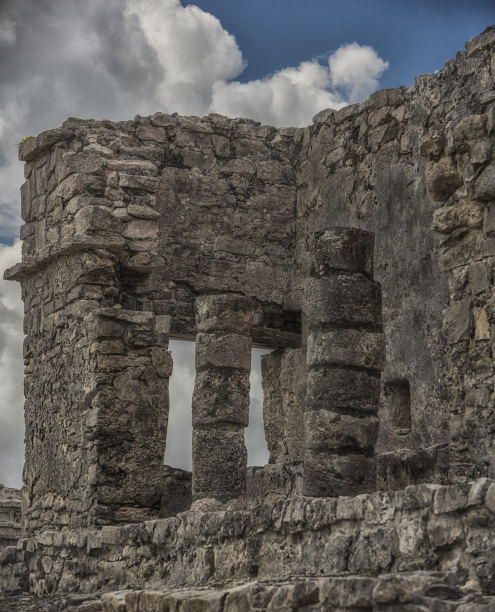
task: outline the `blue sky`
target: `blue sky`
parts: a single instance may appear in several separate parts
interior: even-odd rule
[[[466,41],[482,32],[489,25],[495,24],[495,0],[372,0],[347,0],[343,2],[332,0],[252,0],[246,2],[227,0],[199,0],[183,4],[194,4],[218,17],[226,29],[234,34],[248,62],[248,66],[240,77],[241,82],[260,77],[285,67],[295,65],[304,60],[331,52],[343,44],[355,41],[372,46],[390,65],[380,80],[381,87],[395,87],[412,84],[415,76],[439,69],[462,48]]]

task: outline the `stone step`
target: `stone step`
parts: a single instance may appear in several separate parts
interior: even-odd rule
[[[459,586],[453,574],[421,571],[370,577],[352,575],[315,577],[296,576],[281,580],[247,582],[220,586],[192,588],[123,590],[101,594],[67,594],[39,599],[31,594],[0,595],[0,611],[5,612],[40,612],[45,609],[54,612],[159,612],[175,610],[182,612],[202,612],[297,611],[314,612],[322,610],[344,611],[421,612],[432,611],[447,612],[488,612],[495,609],[495,596],[485,596],[476,591],[470,583]]]
[[[158,590],[131,590],[108,593],[101,596],[101,612],[159,612],[166,610],[217,612],[257,611],[266,610],[276,611],[303,610],[307,612],[321,610],[377,611],[406,610],[410,612],[424,612],[428,610],[441,610],[445,612],[488,612],[495,604],[495,597],[484,596],[474,591],[469,592],[469,586],[462,588],[456,585],[455,576],[438,572],[412,572],[410,573],[384,575],[376,578],[355,576],[295,577],[280,581],[256,581],[224,587]],[[99,610],[93,602],[94,610]]]

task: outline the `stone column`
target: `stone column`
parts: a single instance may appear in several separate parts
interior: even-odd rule
[[[226,294],[198,297],[195,306],[198,335],[196,339],[196,379],[192,402],[193,444],[192,450],[193,470],[192,483],[193,499],[209,497],[224,501],[238,497],[245,493],[247,460],[247,453],[244,440],[244,430],[249,420],[249,382],[252,341],[250,336],[254,317],[252,300],[241,295]]]
[[[373,457],[378,430],[377,415],[380,391],[380,374],[384,363],[385,349],[381,315],[381,286],[372,279],[373,234],[353,228],[334,228],[316,234],[312,245],[310,277],[305,282],[303,312],[307,328],[307,360],[308,370],[305,421],[305,445],[303,491],[307,496],[329,496],[350,495],[373,491],[375,487],[375,463]]]

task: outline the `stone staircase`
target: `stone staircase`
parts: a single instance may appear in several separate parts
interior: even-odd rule
[[[484,596],[469,584],[459,587],[454,574],[421,571],[385,575],[377,577],[357,576],[294,577],[284,580],[263,581],[259,580],[241,584],[215,588],[155,590],[133,590],[109,593],[102,595],[100,602],[96,601],[86,608],[90,612],[160,612],[166,610],[179,610],[183,612],[200,612],[281,611],[297,611],[314,612],[323,610],[358,612],[375,611],[402,612],[488,612],[495,609],[495,597]]]
[[[16,544],[21,535],[21,493],[18,489],[8,488],[0,484],[0,547],[17,545]]]
[[[471,582],[459,586],[456,575],[442,572],[417,571],[371,577],[354,575],[310,577],[301,576],[277,580],[262,580],[209,587],[125,590],[99,594],[67,594],[41,599],[29,594],[5,595],[0,594],[0,611],[9,612],[162,612],[168,611],[191,612],[295,611],[314,612],[322,610],[345,612],[370,612],[375,611],[386,612],[489,612],[495,609],[495,597],[481,594],[477,585]]]

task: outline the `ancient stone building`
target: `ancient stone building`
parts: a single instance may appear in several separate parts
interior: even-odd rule
[[[21,283],[25,310],[26,458],[22,496],[22,539],[0,550],[0,582],[4,608],[100,611],[219,610],[489,610],[495,603],[495,404],[493,344],[495,335],[495,29],[488,28],[436,74],[418,77],[412,87],[378,91],[362,104],[319,112],[310,127],[277,129],[244,119],[179,117],[160,113],[120,123],[73,119],[20,145],[26,180],[22,188],[23,260],[5,275]],[[168,383],[174,365],[167,344],[172,337],[196,341],[196,380],[193,398],[193,474],[163,466],[169,406]],[[250,357],[252,346],[273,350],[263,360],[264,418],[271,463],[264,467],[247,467],[244,430],[248,422]]]

